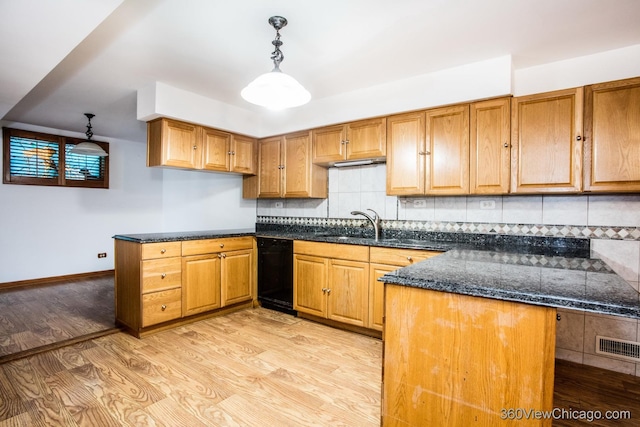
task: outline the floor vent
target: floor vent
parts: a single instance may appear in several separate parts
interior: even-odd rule
[[[640,343],[636,342],[623,340],[600,336],[596,336],[596,353],[603,354],[635,362],[640,362]]]

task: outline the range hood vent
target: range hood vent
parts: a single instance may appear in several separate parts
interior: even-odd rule
[[[356,166],[376,164],[385,163],[385,159],[381,159],[369,159],[357,160],[349,161],[337,162],[332,165],[335,167],[345,167]]]

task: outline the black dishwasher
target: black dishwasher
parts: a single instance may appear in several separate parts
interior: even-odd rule
[[[263,307],[295,315],[298,313],[293,309],[293,240],[263,237],[258,237],[257,241],[258,247],[258,299]]]

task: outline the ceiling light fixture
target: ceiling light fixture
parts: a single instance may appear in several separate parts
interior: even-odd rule
[[[108,156],[108,153],[103,150],[99,145],[91,141],[93,134],[92,130],[91,119],[96,115],[89,113],[83,114],[88,118],[87,130],[85,133],[87,139],[80,143],[76,144],[74,148],[69,151],[73,154],[90,155],[102,157]]]
[[[279,30],[287,25],[287,21],[284,17],[278,16],[272,16],[268,21],[271,26],[276,30],[276,38],[271,42],[275,47],[271,57],[274,63],[274,68],[271,72],[260,75],[242,90],[241,95],[248,102],[275,110],[279,110],[302,105],[307,103],[311,99],[311,95],[302,85],[289,75],[282,72],[279,67],[284,57],[279,47],[284,43],[280,41],[280,35]]]

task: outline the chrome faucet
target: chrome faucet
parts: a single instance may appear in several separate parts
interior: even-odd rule
[[[380,226],[380,217],[378,213],[371,209],[366,209],[367,211],[371,211],[373,214],[373,216],[370,215],[361,211],[352,211],[351,214],[354,215],[361,215],[368,219],[371,223],[372,224],[374,229],[375,239],[377,241],[379,240]]]

